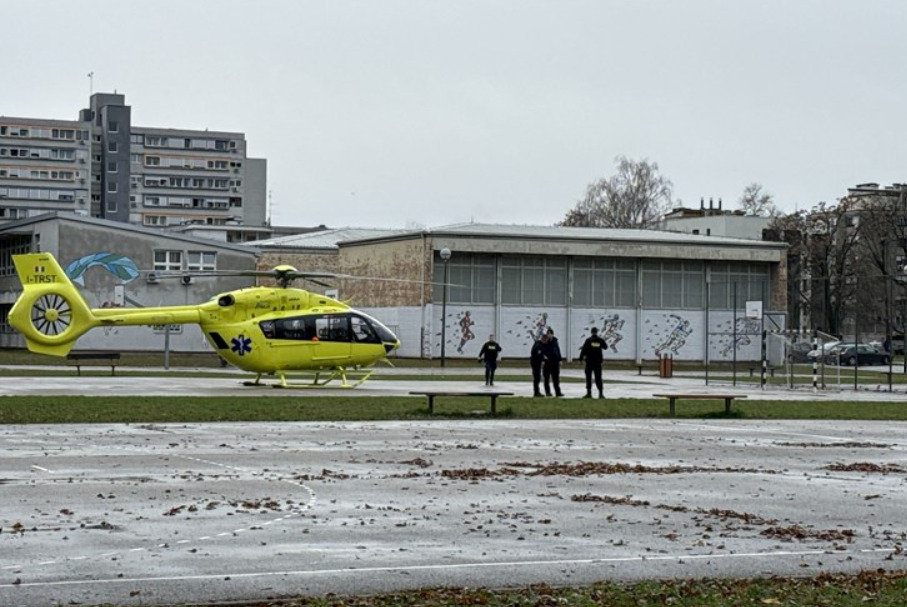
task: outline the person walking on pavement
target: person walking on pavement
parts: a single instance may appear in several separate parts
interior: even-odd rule
[[[544,348],[547,341],[547,335],[543,334],[540,339],[534,341],[530,353],[530,364],[532,372],[533,382],[533,397],[541,397],[540,385],[542,378],[542,369],[544,358]]]
[[[494,334],[490,334],[488,341],[483,344],[478,357],[480,362],[484,360],[485,366],[485,386],[494,386],[494,376],[497,365],[498,356],[501,351],[501,347],[494,339]]]
[[[584,362],[584,367],[586,383],[586,393],[583,398],[592,398],[591,388],[593,375],[598,392],[599,398],[604,398],[603,389],[602,373],[603,351],[608,348],[607,344],[604,339],[598,336],[598,328],[594,327],[591,330],[591,336],[586,339],[580,351],[580,360]]]
[[[543,347],[543,354],[544,358],[543,367],[543,377],[546,396],[551,396],[551,384],[553,384],[554,392],[555,396],[560,397],[564,396],[560,388],[559,378],[562,356],[557,339],[552,328],[548,328],[546,334],[547,340]]]

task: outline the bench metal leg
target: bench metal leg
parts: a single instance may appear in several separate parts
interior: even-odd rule
[[[496,413],[496,403],[497,395],[491,395],[491,413],[494,414]]]
[[[669,397],[669,402],[670,414],[672,417],[675,416],[676,404],[676,397]]]
[[[429,414],[433,414],[433,409],[434,395],[427,395],[428,400],[428,404]]]
[[[730,414],[731,410],[731,406],[732,402],[734,399],[734,397],[728,397],[724,399],[725,401],[725,412]]]

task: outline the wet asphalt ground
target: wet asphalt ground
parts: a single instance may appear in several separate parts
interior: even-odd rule
[[[351,594],[430,586],[504,586],[530,583],[573,584],[604,580],[719,576],[810,575],[821,572],[906,567],[903,506],[907,488],[907,424],[887,422],[704,420],[606,420],[522,421],[478,418],[471,420],[413,422],[2,426],[0,437],[0,605],[205,603],[330,593]],[[229,378],[3,378],[0,394],[234,394],[238,397],[263,393]],[[737,391],[752,398],[785,398],[785,390],[703,385],[702,379],[637,377],[634,371],[625,378],[633,384],[609,385],[609,394],[645,397],[665,391]],[[852,393],[797,391],[796,399],[907,400],[906,394],[879,390]],[[354,394],[392,394],[427,388],[426,383],[384,380],[367,383]],[[498,382],[496,388],[526,395],[532,391],[525,383]],[[564,384],[569,397],[582,396],[581,384]],[[265,393],[293,396],[297,391],[268,389]],[[466,389],[464,382],[449,382],[452,389]]]

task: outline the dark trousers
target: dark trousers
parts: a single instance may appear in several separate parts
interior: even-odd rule
[[[585,365],[586,391],[587,394],[591,394],[592,380],[594,374],[595,384],[598,390],[599,395],[603,395],[603,389],[602,370],[601,363],[591,363],[587,362]]]
[[[555,395],[560,396],[562,395],[559,382],[559,374],[560,370],[558,361],[545,361],[543,368],[543,376],[545,391],[546,395],[551,396],[551,383],[553,386]]]
[[[497,366],[497,361],[485,361],[485,377],[486,385],[489,385],[493,384],[495,371]]]
[[[531,361],[530,363],[532,372],[533,382],[533,392],[535,396],[541,394],[540,387],[542,376],[542,361]]]

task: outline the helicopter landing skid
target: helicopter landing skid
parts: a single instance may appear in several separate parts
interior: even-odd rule
[[[243,385],[252,386],[268,385],[274,388],[345,388],[349,389],[357,387],[370,378],[375,369],[364,369],[348,370],[342,367],[338,367],[324,371],[317,371],[300,375],[308,380],[303,382],[290,382],[284,373],[279,371],[275,372],[279,376],[279,381],[265,383],[261,381],[261,374],[257,375],[254,381],[243,382]],[[341,380],[339,384],[330,384],[337,379]]]

